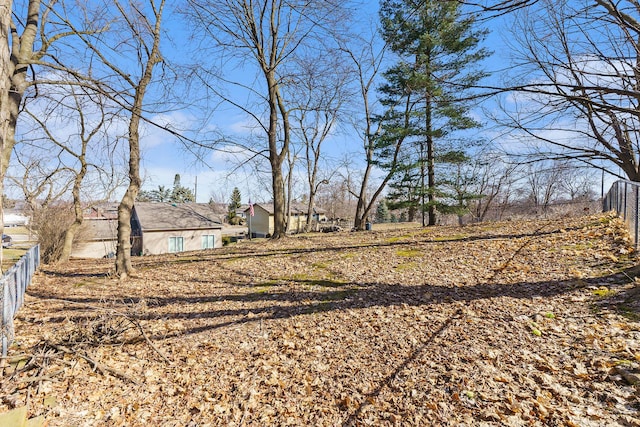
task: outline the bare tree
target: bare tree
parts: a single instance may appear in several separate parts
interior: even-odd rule
[[[358,95],[353,105],[352,124],[361,139],[365,163],[365,167],[357,188],[353,188],[353,183],[349,180],[351,193],[358,198],[355,211],[354,226],[355,230],[364,230],[366,222],[374,207],[377,199],[392,176],[391,169],[376,188],[370,193],[371,177],[375,167],[376,139],[381,131],[380,126],[375,124],[376,107],[374,99],[374,94],[384,59],[385,49],[377,35],[373,33],[370,38],[354,37],[349,44],[344,43],[341,47],[353,68]]]
[[[111,0],[112,2],[94,10],[87,10],[80,28],[72,16],[58,16],[86,49],[86,56],[94,65],[92,77],[82,84],[91,85],[121,108],[127,119],[128,165],[128,184],[118,208],[118,221],[116,263],[116,274],[123,280],[133,272],[131,260],[131,215],[134,202],[141,186],[140,163],[140,128],[146,112],[145,98],[153,82],[155,67],[163,61],[160,50],[163,16],[165,0],[146,0],[145,4],[134,0]],[[83,3],[79,8],[86,7]]]
[[[41,149],[28,149],[23,145],[20,150],[15,153],[15,163],[12,167],[11,173],[7,174],[8,184],[22,193],[29,213],[32,214],[39,208],[60,200],[68,192],[72,185],[73,177],[71,171],[65,167],[58,156],[60,152],[51,153],[51,147],[49,147],[50,155],[45,156]]]
[[[61,153],[58,157],[63,166],[72,176],[71,189],[73,221],[67,229],[63,230],[63,240],[58,261],[67,261],[71,254],[74,241],[81,228],[83,220],[83,211],[89,201],[80,194],[86,184],[85,181],[92,172],[109,176],[115,176],[113,162],[105,158],[104,153],[109,151],[109,147],[105,145],[105,150],[98,150],[103,145],[110,144],[110,139],[117,139],[117,135],[110,136],[107,124],[117,119],[115,111],[109,111],[104,98],[83,86],[59,86],[59,92],[41,96],[37,102],[28,104],[25,111],[41,132],[44,145],[40,151],[50,150],[55,147]],[[102,194],[107,197],[114,188],[102,188]],[[87,191],[95,197],[96,191]],[[43,104],[47,104],[50,108],[43,109]],[[102,169],[106,159],[107,169]]]
[[[513,37],[516,67],[511,70],[512,85],[518,94],[509,98],[505,104],[506,114],[503,123],[517,130],[521,138],[528,143],[535,141],[533,152],[539,158],[575,160],[599,169],[605,168],[615,175],[619,169],[631,180],[640,182],[640,76],[638,72],[640,28],[640,5],[634,1],[587,0],[563,1],[539,0],[536,6],[521,10],[516,16]]]
[[[0,195],[4,195],[4,180],[9,164],[15,141],[16,126],[23,98],[29,84],[27,76],[28,67],[41,59],[52,41],[42,38],[39,50],[34,47],[39,34],[38,29],[40,22],[41,14],[47,14],[47,9],[42,13],[40,0],[30,0],[26,3],[26,7],[14,12],[13,0],[1,0],[0,5],[0,121]],[[0,203],[0,233],[4,226],[4,210]],[[2,252],[0,248],[0,272],[2,263]],[[45,34],[41,30],[40,35]]]
[[[252,66],[256,68],[259,78],[248,84],[234,78],[219,78],[224,84],[234,86],[252,98],[263,101],[266,106],[266,111],[229,95],[223,94],[220,89],[209,85],[227,103],[239,109],[254,120],[265,136],[271,173],[274,208],[274,227],[273,238],[279,238],[285,235],[286,226],[285,209],[285,186],[282,168],[287,156],[291,141],[290,106],[285,94],[285,89],[295,75],[295,59],[299,52],[314,48],[322,38],[321,34],[344,17],[342,2],[330,0],[296,0],[292,1],[276,0],[188,0],[189,7],[185,12],[196,25],[202,36],[212,42],[216,53],[228,60],[237,59],[237,65],[247,70]],[[208,81],[215,73],[202,70],[207,75],[203,80]]]
[[[301,150],[306,172],[307,198],[307,210],[305,231],[310,231],[316,200],[316,196],[320,187],[329,183],[332,174],[330,170],[328,158],[323,150],[323,144],[333,133],[337,132],[337,126],[343,107],[347,101],[347,80],[348,76],[341,64],[340,57],[333,52],[327,52],[322,59],[306,58],[300,61],[298,80],[292,102],[298,106],[292,113],[292,130],[293,134],[302,146]]]
[[[528,164],[525,181],[523,187],[524,193],[527,197],[527,201],[533,208],[536,213],[546,214],[551,203],[557,201],[561,193],[561,187],[560,183],[564,180],[564,176],[572,171],[565,168],[563,164],[556,161],[546,162],[537,162]]]
[[[489,211],[499,204],[506,206],[509,202],[514,184],[520,179],[519,170],[523,166],[516,163],[511,163],[505,160],[504,156],[497,153],[489,152],[485,153],[480,153],[475,159],[473,167],[473,175],[476,179],[474,192],[482,196],[473,202],[471,210],[476,221],[480,222],[484,221]]]

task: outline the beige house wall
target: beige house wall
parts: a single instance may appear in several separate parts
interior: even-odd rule
[[[290,218],[289,227],[289,231],[294,233],[303,232],[306,225],[306,221],[307,217],[306,215],[292,215]]]
[[[256,206],[254,211],[255,215],[250,218],[251,223],[250,226],[250,232],[257,237],[265,237],[272,234],[274,230],[274,216],[269,214],[269,212],[259,206]],[[307,216],[303,214],[298,215],[291,215],[289,225],[289,230],[294,233],[303,232],[306,225]],[[249,224],[249,217],[247,217],[247,225]]]
[[[220,229],[212,230],[194,230],[154,231],[143,231],[142,252],[143,255],[156,255],[169,253],[169,237],[183,237],[184,251],[193,251],[202,250],[202,237],[205,235],[214,235],[214,244],[216,249],[222,247],[222,233]]]
[[[75,243],[71,255],[72,258],[102,258],[110,254],[115,254],[117,242],[114,240],[109,241],[95,242],[81,242]]]
[[[250,233],[257,237],[265,237],[272,234],[274,229],[274,218],[264,209],[259,206],[256,206],[254,211],[255,215],[251,217],[247,217],[247,226],[250,220]]]

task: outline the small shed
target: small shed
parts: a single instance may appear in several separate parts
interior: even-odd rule
[[[218,248],[222,246],[222,224],[212,219],[215,215],[208,204],[186,203],[163,203],[141,202],[134,205],[131,221],[132,231],[132,255],[149,255]]]

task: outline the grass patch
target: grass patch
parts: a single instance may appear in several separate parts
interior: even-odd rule
[[[600,289],[593,290],[592,293],[596,296],[604,298],[616,295],[617,291],[605,288],[598,288]]]
[[[2,253],[3,257],[2,266],[3,271],[5,271],[15,264],[27,251],[27,248],[4,248]]]
[[[406,262],[408,263],[403,263],[398,265],[393,268],[398,271],[402,271],[413,270],[417,268],[418,264],[415,262]]]
[[[415,249],[399,249],[396,251],[396,255],[403,257],[418,257],[423,255],[422,251]]]
[[[329,266],[329,264],[324,262],[316,262],[311,264],[312,267],[317,269],[324,270],[328,268]]]
[[[269,293],[272,289],[272,285],[268,284],[262,284],[264,285],[255,286],[253,290],[254,290],[254,293],[258,294],[262,294]]]
[[[591,249],[594,246],[592,242],[586,242],[586,243],[563,245],[559,249],[566,250],[579,250],[579,251]]]
[[[441,242],[442,241],[456,241],[463,240],[469,237],[465,234],[455,234],[457,235],[443,236],[438,236],[433,239],[435,241]]]
[[[389,238],[384,241],[387,243],[394,243],[412,238],[412,236],[410,235],[403,235],[401,236],[396,236]]]
[[[348,284],[348,282],[337,279],[329,278],[321,278],[305,275],[300,274],[294,276],[293,280],[307,285],[311,287],[335,288],[344,286]]]

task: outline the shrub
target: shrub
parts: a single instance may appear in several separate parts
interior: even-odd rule
[[[57,261],[60,257],[62,252],[64,241],[64,234],[74,220],[74,216],[70,205],[61,205],[49,206],[37,209],[33,214],[33,219],[30,225],[32,229],[38,236],[38,240],[40,244],[41,261],[46,264]]]

